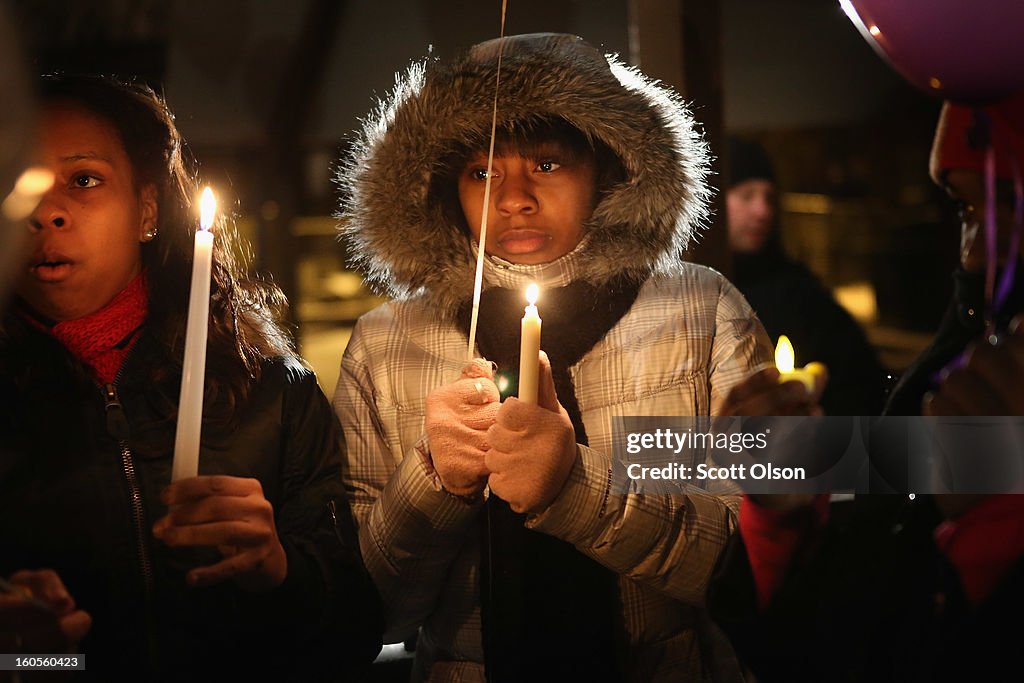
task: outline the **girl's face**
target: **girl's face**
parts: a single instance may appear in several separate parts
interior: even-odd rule
[[[485,251],[513,263],[524,264],[539,264],[553,261],[574,250],[584,236],[584,225],[596,206],[596,168],[592,156],[574,155],[558,143],[545,143],[525,157],[513,152],[495,153],[493,168]],[[471,234],[479,240],[487,165],[487,153],[480,153],[469,159],[459,176],[458,187],[461,206]]]
[[[105,118],[73,102],[49,104],[43,112],[37,161],[55,174],[55,183],[28,220],[31,232],[31,258],[24,268],[16,288],[19,295],[37,312],[55,321],[73,320],[91,314],[110,302],[141,270],[141,245],[147,231],[155,229],[157,218],[156,190],[152,185],[136,188],[132,166],[117,131]]]

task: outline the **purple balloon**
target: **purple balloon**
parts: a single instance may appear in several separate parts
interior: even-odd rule
[[[841,6],[871,45],[910,82],[928,92],[943,98],[965,103],[981,103],[995,100],[1024,89],[1024,0],[840,0]]]

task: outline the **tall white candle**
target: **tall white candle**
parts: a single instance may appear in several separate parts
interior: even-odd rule
[[[212,260],[213,234],[210,230],[216,209],[216,199],[208,186],[203,192],[200,202],[201,219],[200,227],[195,236],[194,256],[186,332],[182,382],[179,399],[174,458],[172,468],[172,481],[197,476],[203,402]]]
[[[523,402],[532,405],[536,405],[538,396],[539,357],[542,320],[539,316],[536,304],[538,297],[538,288],[537,284],[530,284],[526,292],[526,297],[529,304],[525,309],[521,324],[521,342],[518,399]]]

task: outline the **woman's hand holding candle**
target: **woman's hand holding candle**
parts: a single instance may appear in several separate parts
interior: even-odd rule
[[[776,350],[776,367],[768,368],[759,372],[732,388],[719,414],[723,416],[757,416],[818,415],[823,414],[818,402],[827,382],[827,368],[821,363],[811,363],[806,368],[794,369],[794,351],[789,339],[782,335]]]
[[[547,354],[540,352],[537,405],[531,405],[515,398],[508,398],[497,412],[497,419],[486,435],[490,447],[485,456],[486,467],[490,472],[489,484],[491,491],[507,502],[515,512],[537,514],[551,505],[561,491],[576,461],[577,451],[575,432],[568,414],[558,401]]]
[[[258,592],[270,590],[280,585],[287,575],[287,556],[278,538],[272,505],[265,497],[258,479],[227,476],[198,476],[174,482],[161,492],[161,501],[170,507],[168,513],[153,525],[154,536],[170,546],[217,546],[225,559],[211,566],[192,569],[187,576],[188,583],[197,586],[211,585],[231,579],[247,590]]]
[[[444,489],[455,496],[474,498],[481,495],[487,484],[488,472],[484,463],[484,455],[488,447],[486,436],[488,428],[494,423],[500,404],[499,392],[492,378],[493,373],[490,363],[478,358],[464,367],[460,378],[431,392],[427,399],[425,424],[432,465]]]
[[[723,417],[736,416],[780,416],[821,415],[822,411],[818,403],[827,381],[827,372],[823,366],[815,374],[813,393],[808,391],[804,381],[796,382],[785,381],[777,368],[772,367],[759,371],[732,388],[718,414]]]

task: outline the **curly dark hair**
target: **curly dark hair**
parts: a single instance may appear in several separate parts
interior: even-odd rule
[[[81,106],[107,120],[118,133],[132,167],[134,192],[151,185],[157,189],[158,217],[156,238],[142,245],[142,260],[150,290],[147,323],[152,335],[164,345],[168,362],[151,368],[155,387],[171,373],[181,373],[195,232],[199,224],[192,205],[198,194],[194,160],[186,153],[183,140],[165,100],[147,85],[98,76],[70,75],[45,75],[38,81],[39,104],[68,103]],[[248,275],[248,246],[240,239],[233,221],[221,211],[214,233],[206,391],[210,417],[230,419],[260,378],[264,360],[281,357],[297,358],[290,337],[281,323],[287,302],[279,287]]]

